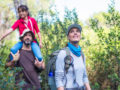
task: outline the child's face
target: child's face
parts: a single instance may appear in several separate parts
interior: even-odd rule
[[[28,11],[27,11],[20,9],[18,10],[19,16],[19,17],[23,19],[28,16]]]

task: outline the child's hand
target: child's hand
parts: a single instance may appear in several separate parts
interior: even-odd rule
[[[2,40],[1,36],[0,38],[0,42]]]
[[[40,41],[39,45],[41,49],[42,47],[42,43]]]
[[[11,51],[11,55],[13,56],[13,61],[18,61],[20,57],[20,55],[19,51],[15,54],[14,55]]]

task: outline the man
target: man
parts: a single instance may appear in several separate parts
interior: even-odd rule
[[[20,82],[21,78],[25,81],[25,84],[22,86],[23,90],[26,90],[28,88],[34,88],[38,90],[40,90],[41,87],[40,84],[38,77],[38,75],[37,71],[42,71],[40,70],[45,69],[45,65],[43,59],[41,62],[37,60],[39,59],[35,58],[31,49],[31,42],[34,41],[35,38],[33,32],[28,29],[24,30],[24,31],[20,38],[23,42],[23,46],[21,50],[16,53],[18,54],[15,54],[15,55],[11,53],[13,57],[13,58],[12,62],[10,59],[8,63],[6,63],[6,66],[18,66],[23,68],[21,72],[20,71],[18,75],[16,75],[15,81],[16,79],[16,84],[18,84]],[[19,76],[24,75],[21,77]]]

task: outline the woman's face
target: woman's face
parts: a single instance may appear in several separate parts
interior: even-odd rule
[[[27,17],[28,15],[28,11],[27,11],[20,9],[18,10],[19,16],[19,17],[23,19]]]
[[[79,42],[81,37],[81,34],[79,29],[77,28],[73,28],[69,31],[68,38],[70,42]]]

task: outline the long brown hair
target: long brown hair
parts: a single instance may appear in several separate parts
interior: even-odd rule
[[[18,13],[20,8],[22,11],[24,11],[28,12],[28,16],[30,16],[28,7],[25,5],[20,5],[18,8]],[[19,19],[21,18],[20,16]]]

